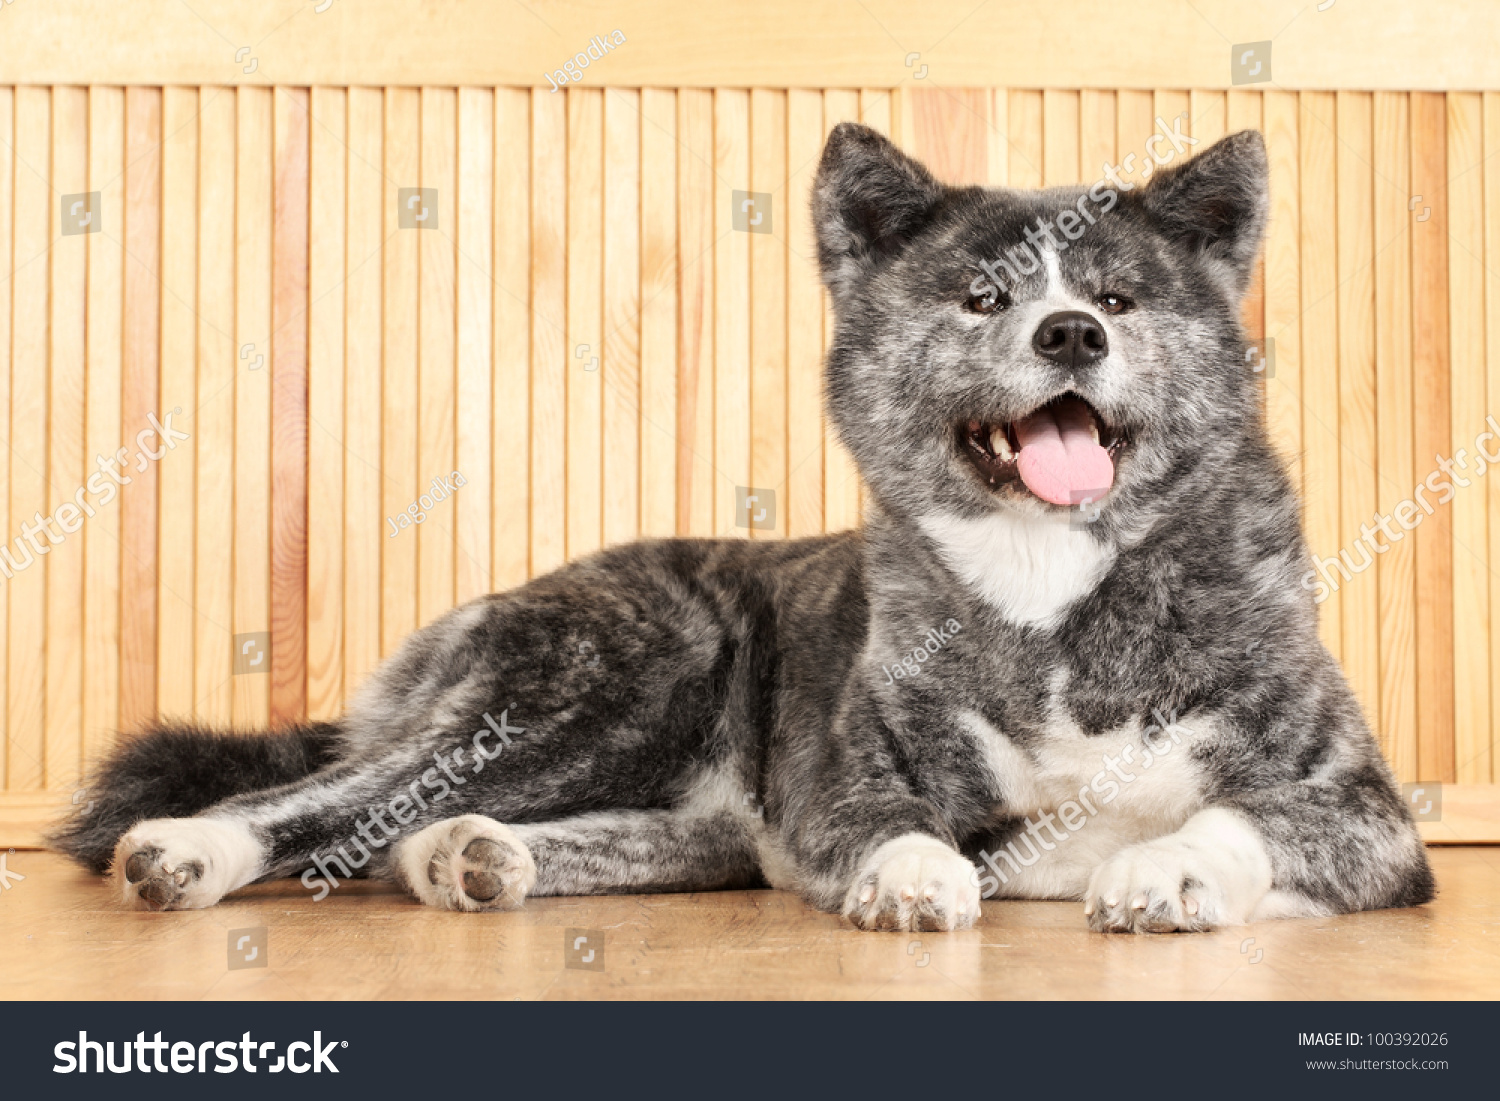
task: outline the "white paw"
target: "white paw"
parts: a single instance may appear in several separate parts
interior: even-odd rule
[[[1271,887],[1271,863],[1259,836],[1240,815],[1221,808],[1200,812],[1174,834],[1127,847],[1100,865],[1093,873],[1085,897],[1085,913],[1094,931],[1143,933],[1206,930],[1248,922]]]
[[[980,892],[976,867],[947,844],[929,836],[912,833],[880,845],[854,879],[842,911],[859,928],[869,930],[950,931],[971,926],[980,910]]]
[[[433,823],[401,843],[396,856],[397,866],[407,887],[425,904],[444,909],[468,911],[516,909],[536,883],[537,869],[528,848],[509,827],[485,816],[468,814]]]
[[[127,905],[137,909],[159,911],[203,908],[214,904],[225,894],[252,881],[259,872],[260,846],[246,829],[237,825],[208,818],[148,819],[131,828],[117,843],[112,873]]]

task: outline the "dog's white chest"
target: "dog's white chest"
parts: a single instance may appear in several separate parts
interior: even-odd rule
[[[1087,533],[1056,518],[999,513],[975,519],[942,514],[923,517],[920,522],[925,533],[934,541],[945,564],[1010,621],[1019,625],[1054,626],[1071,603],[1092,591],[1114,562],[1114,552]]]
[[[1101,736],[1089,737],[1070,719],[1056,717],[1043,737],[1025,751],[977,713],[969,712],[963,718],[990,775],[1000,815],[1022,821],[1022,828],[983,860],[996,882],[994,894],[1029,897],[1079,897],[1094,867],[1124,846],[1173,832],[1203,805],[1201,777],[1189,749],[1202,733],[1168,715],[1132,722]]]

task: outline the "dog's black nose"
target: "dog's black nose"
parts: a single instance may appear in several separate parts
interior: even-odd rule
[[[1044,319],[1034,335],[1033,344],[1038,353],[1062,366],[1076,368],[1090,365],[1108,354],[1107,335],[1095,317],[1081,311],[1065,311],[1052,314]]]

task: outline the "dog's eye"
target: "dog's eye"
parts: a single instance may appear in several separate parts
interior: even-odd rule
[[[967,310],[978,314],[990,314],[999,312],[1005,308],[1006,300],[996,291],[992,291],[986,294],[972,296],[964,303]]]
[[[1099,306],[1106,314],[1118,314],[1130,310],[1135,305],[1131,300],[1120,295],[1114,294],[1105,294],[1098,301]]]

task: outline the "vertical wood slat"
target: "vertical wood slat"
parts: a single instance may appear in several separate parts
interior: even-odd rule
[[[673,90],[643,89],[640,94],[640,293],[641,305],[639,361],[640,375],[640,523],[643,536],[670,536],[678,531],[678,400],[677,119],[677,100]]]
[[[1411,241],[1413,213],[1409,209],[1411,163],[1409,102],[1405,93],[1376,92],[1373,100],[1376,325],[1375,329],[1378,507],[1386,515],[1411,493],[1414,484],[1411,295]],[[1402,782],[1417,779],[1417,736],[1415,630],[1415,542],[1398,519],[1391,549],[1378,560],[1381,698],[1377,728],[1383,750]]]
[[[344,660],[345,366],[344,356],[347,198],[347,91],[337,88],[314,87],[310,93],[308,308],[307,347],[308,382],[307,475],[307,622],[306,709],[309,720],[333,719],[342,711]]]
[[[130,87],[125,92],[126,129],[125,136],[126,206],[125,214],[124,325],[121,414],[117,446],[128,456],[131,442],[157,408],[160,346],[159,319],[162,93],[157,89]],[[121,615],[120,725],[127,730],[138,726],[156,714],[157,564],[157,480],[154,465],[138,471],[133,456],[128,458],[130,483],[121,487]]]
[[[946,183],[964,185],[986,182],[989,170],[988,133],[990,92],[981,89],[917,88],[902,93],[910,103],[911,134],[903,134],[903,147],[923,161],[936,177]]]
[[[1449,507],[1452,533],[1454,722],[1454,779],[1464,784],[1490,781],[1490,648],[1488,524],[1487,495],[1472,486],[1476,478],[1475,437],[1485,430],[1481,411],[1487,411],[1485,344],[1485,267],[1482,251],[1484,228],[1483,187],[1483,102],[1480,93],[1451,92],[1446,95],[1447,131],[1449,329],[1450,439],[1442,454],[1448,461],[1443,477],[1456,491]]]
[[[304,721],[307,711],[307,575],[309,171],[309,91],[304,88],[276,88],[273,98],[272,322],[270,345],[271,439],[269,622],[271,637],[270,721],[277,726]]]
[[[1043,92],[1043,182],[1046,187],[1084,182],[1082,176],[1080,142],[1080,92],[1050,89]]]
[[[272,379],[272,344],[274,255],[271,229],[274,217],[274,103],[271,89],[240,87],[237,92],[235,287],[235,390],[233,631],[236,636],[271,632],[270,590]],[[270,722],[270,668],[275,658],[255,649],[253,640],[242,639],[237,650],[257,670],[234,676],[232,694],[233,720],[237,726],[262,729]]]
[[[567,506],[566,521],[566,554],[571,560],[598,549],[602,543],[602,514],[603,358],[602,266],[603,200],[603,92],[598,89],[571,88],[567,90],[567,223],[565,383],[566,432],[565,437]]]
[[[1145,142],[1155,130],[1154,112],[1155,108],[1153,93],[1147,91],[1121,90],[1116,95],[1116,145],[1119,177],[1132,187],[1139,187],[1148,181],[1154,168],[1146,151]]]
[[[343,651],[343,693],[348,698],[381,657],[384,636],[381,607],[384,548],[390,541],[383,505],[383,300],[386,187],[384,176],[384,97],[379,89],[352,88],[347,91],[346,247],[342,261],[346,275],[342,291],[345,308],[343,339],[345,356],[344,374]]]
[[[821,407],[821,363],[823,347],[822,294],[810,208],[812,187],[822,143],[823,104],[820,92],[791,89],[787,94],[787,196],[785,221],[787,260],[785,298],[787,349],[787,473],[786,534],[796,539],[823,531],[824,501],[824,453]]]
[[[737,488],[751,487],[750,392],[750,233],[733,228],[732,190],[749,190],[749,92],[736,89],[717,89],[714,93],[714,186],[713,190],[714,262],[714,420],[713,531],[720,536],[748,536],[736,513]]]
[[[855,527],[859,522],[860,480],[851,455],[838,438],[833,425],[824,418],[824,522],[826,531],[838,531]],[[859,121],[859,97],[857,92],[830,89],[823,94],[823,130],[825,138],[840,121]],[[823,341],[825,348],[831,345],[833,333],[832,304],[825,290],[822,295],[824,332]]]
[[[714,93],[706,89],[681,89],[677,95],[678,275],[679,279],[677,507],[677,531],[682,535],[705,536],[718,533],[714,510],[715,405],[714,390],[715,367],[715,244]]]
[[[1085,90],[1080,93],[1079,118],[1079,166],[1080,182],[1090,184],[1107,178],[1106,167],[1113,167],[1117,161],[1117,110],[1116,93],[1109,91]]]
[[[1483,148],[1484,228],[1486,347],[1486,411],[1496,410],[1500,405],[1500,275],[1496,272],[1500,264],[1500,92],[1485,92],[1483,96]],[[1495,638],[1496,625],[1500,623],[1500,585],[1491,580],[1489,588],[1491,721],[1490,736],[1491,782],[1500,782],[1500,695],[1494,688],[1500,681],[1500,639]],[[1500,564],[1500,476],[1488,478],[1487,490],[1490,524],[1488,538],[1491,569]],[[1500,433],[1482,444],[1486,455],[1500,454]],[[1486,431],[1493,432],[1486,419]]]
[[[787,100],[784,91],[756,89],[750,93],[749,191],[772,195],[772,233],[747,233],[749,249],[750,421],[750,462],[748,486],[775,494],[775,529],[750,529],[752,537],[783,537],[787,532],[787,325],[786,306],[788,225],[795,214],[787,208]]]
[[[47,512],[46,445],[47,401],[47,319],[49,304],[53,193],[50,176],[50,94],[46,88],[20,87],[15,90],[13,228],[11,403],[9,433],[10,463],[10,514],[18,534],[12,538],[14,559],[5,563],[15,574],[5,582],[9,595],[8,645],[7,781],[10,790],[37,790],[44,784],[46,600],[47,543],[38,534],[33,517]]]
[[[1265,380],[1267,430],[1286,464],[1294,487],[1303,495],[1302,426],[1301,278],[1299,257],[1302,215],[1300,197],[1300,143],[1297,93],[1275,90],[1265,92],[1262,107],[1269,162],[1271,204],[1265,249],[1264,310],[1265,335],[1275,341],[1274,377]]]
[[[50,269],[48,333],[47,513],[49,541],[56,530],[60,541],[50,549],[47,563],[45,694],[45,786],[52,790],[76,788],[82,767],[82,677],[84,540],[77,535],[87,518],[80,489],[84,472],[83,439],[87,234],[54,239]],[[59,86],[52,89],[51,175],[54,196],[87,192],[87,93],[84,88]],[[55,197],[49,215],[57,218],[64,213]]]
[[[419,270],[422,233],[440,232],[402,226],[401,189],[421,186],[420,92],[407,88],[386,88],[384,106],[384,171],[382,175],[383,261],[381,452],[382,517],[398,517],[416,501],[419,493]],[[381,573],[381,654],[388,654],[420,623],[418,595],[418,536],[410,523],[382,542]],[[442,199],[439,195],[440,225]]]
[[[417,624],[426,624],[453,606],[455,597],[456,513],[453,499],[438,500],[433,480],[447,478],[455,469],[456,395],[456,240],[459,206],[456,183],[457,95],[453,88],[424,88],[420,90],[419,186],[437,191],[436,227],[429,220],[407,234],[416,238],[418,273],[417,360],[417,439],[414,496],[427,518],[414,531],[417,553]]]
[[[1451,438],[1448,321],[1448,216],[1446,162],[1446,102],[1441,93],[1415,92],[1411,94],[1411,191],[1421,197],[1417,212],[1432,208],[1426,220],[1415,224],[1412,234],[1412,336],[1414,392],[1414,485],[1435,470],[1436,456],[1449,448]],[[1450,509],[1436,504],[1437,491],[1429,485],[1418,491],[1417,503],[1430,513],[1414,532],[1416,547],[1416,628],[1418,747],[1418,780],[1450,781],[1454,778],[1453,547]]]
[[[493,341],[494,375],[491,419],[493,428],[492,473],[492,583],[498,590],[524,583],[529,574],[532,516],[530,451],[533,428],[532,417],[531,357],[533,314],[531,309],[532,223],[531,184],[531,92],[520,89],[495,90],[493,197],[494,284],[493,289]]]
[[[459,604],[490,591],[493,559],[491,515],[493,466],[492,441],[496,435],[493,418],[494,341],[492,329],[494,286],[493,194],[495,101],[490,89],[458,89],[457,242],[457,351],[456,468],[467,482],[453,500],[455,530],[455,599]]]
[[[87,334],[84,459],[88,480],[99,487],[97,495],[90,491],[98,511],[83,531],[84,547],[83,757],[89,764],[108,748],[119,725],[120,611],[120,515],[117,489],[110,491],[111,480],[98,470],[96,457],[109,455],[119,442],[121,387],[123,245],[125,112],[123,89],[94,87],[89,89],[89,191],[101,192],[101,212],[116,221],[112,232],[88,235]],[[0,255],[4,255],[4,229],[9,209],[4,184],[0,184]],[[9,122],[8,104],[0,97],[0,128]],[[9,346],[0,321],[0,350]],[[10,136],[0,131],[0,145],[8,146]],[[8,178],[0,152],[0,178]],[[9,372],[0,367],[0,376],[8,380]]]
[[[1008,185],[1014,188],[1034,188],[1042,186],[1044,177],[1043,92],[1012,89],[1008,95]]]
[[[1373,135],[1372,96],[1368,93],[1340,91],[1336,95],[1336,239],[1338,339],[1339,546],[1350,555],[1351,568],[1363,562],[1362,573],[1341,592],[1341,635],[1345,673],[1372,726],[1378,723],[1380,695],[1379,668],[1378,580],[1369,568],[1379,553],[1362,542],[1362,532],[1370,531],[1377,505],[1377,451],[1374,343]]]
[[[993,90],[988,99],[987,169],[986,182],[988,186],[1001,187],[1008,185],[1010,152],[1009,125],[1009,89],[998,88]],[[1112,116],[1108,124],[1111,148],[1113,145],[1114,121]],[[1113,104],[1113,94],[1109,93],[1110,103]]]
[[[192,416],[196,465],[193,689],[195,718],[222,727],[233,722],[234,538],[236,396],[239,372],[249,368],[236,357],[236,219],[226,214],[236,208],[236,91],[226,87],[199,89],[199,180],[196,400]],[[100,436],[101,447],[115,446]]]
[[[602,460],[602,541],[606,545],[632,541],[641,531],[641,441],[649,426],[642,422],[641,353],[641,92],[611,88],[604,92],[603,121],[602,333],[598,379],[602,387],[602,429],[597,441]]]
[[[566,97],[534,89],[531,94],[531,316],[530,321],[531,385],[530,464],[531,474],[530,569],[533,576],[548,572],[563,563],[566,557],[567,486],[566,447],[567,391],[567,296],[566,269],[568,174],[568,126]]]
[[[1321,560],[1333,560],[1340,555],[1339,504],[1339,434],[1338,283],[1336,233],[1328,231],[1337,224],[1335,98],[1332,92],[1301,92],[1299,98],[1300,201],[1302,229],[1300,243],[1302,355],[1303,359],[1302,430],[1304,521],[1309,548]],[[1354,575],[1337,563],[1328,571],[1332,588],[1320,609],[1320,635],[1336,658],[1341,654],[1343,589]]]
[[[196,463],[197,347],[199,95],[196,88],[164,88],[162,105],[161,328],[160,390],[156,415],[193,438],[172,444],[171,452],[155,461],[159,490],[157,589],[158,630],[156,672],[157,711],[171,717],[191,717],[195,709],[193,678],[182,674],[195,660]],[[153,448],[162,448],[165,441],[151,439]]]
[[[12,383],[12,298],[15,285],[16,258],[13,235],[15,147],[15,91],[8,87],[0,87],[0,273],[5,277],[0,283],[0,429],[5,435],[5,446],[0,448],[0,522],[4,523],[2,539],[13,540],[11,521],[11,449],[13,426],[11,415]],[[9,614],[11,582],[14,578],[19,546],[13,542],[0,543],[0,562],[6,566],[5,582],[0,584],[0,669],[9,670],[10,660]],[[7,687],[8,677],[0,674],[0,717],[4,718],[5,739],[0,748],[0,792],[10,787],[10,708]]]

